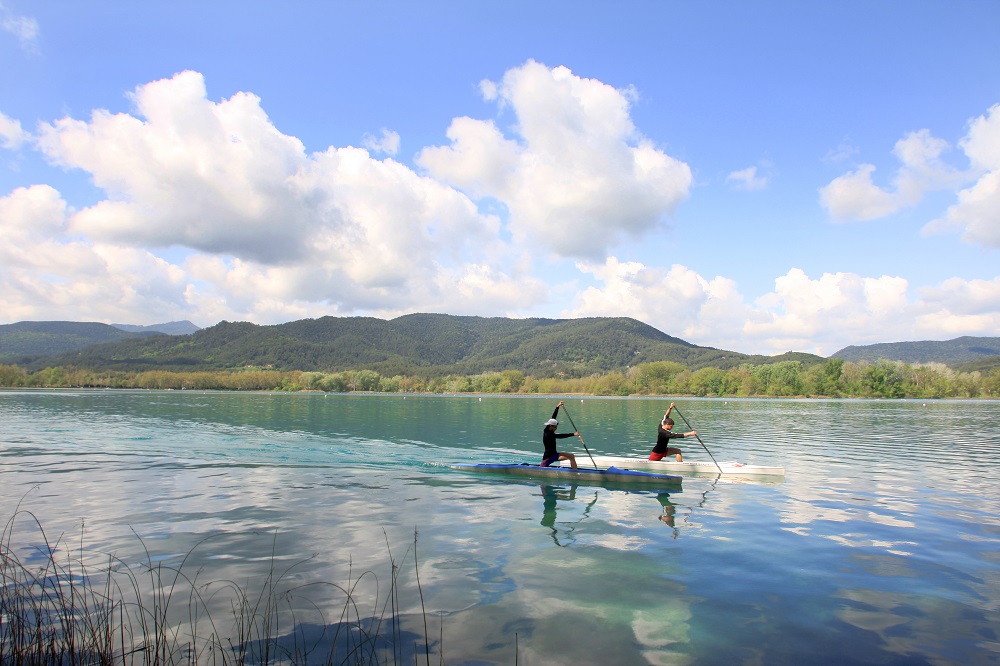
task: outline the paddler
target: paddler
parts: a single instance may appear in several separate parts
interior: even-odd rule
[[[552,416],[545,424],[542,438],[544,450],[541,466],[545,468],[558,461],[568,460],[573,469],[577,469],[577,463],[574,455],[570,453],[561,452],[557,450],[556,439],[579,436],[579,432],[567,433],[555,433],[559,423],[556,417],[560,408],[564,406],[564,402],[560,401],[552,414]]]
[[[675,422],[670,418],[670,414],[676,404],[671,403],[659,425],[657,433],[657,442],[652,451],[649,457],[649,461],[657,461],[661,460],[668,455],[676,455],[676,462],[682,462],[682,454],[679,448],[669,447],[669,440],[675,438],[683,438],[691,436],[697,436],[697,432],[693,430],[686,433],[674,433],[671,429]]]

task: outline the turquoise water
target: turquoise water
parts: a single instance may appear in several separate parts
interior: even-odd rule
[[[363,595],[385,594],[389,558],[400,564],[400,617],[407,631],[433,637],[434,663],[442,651],[447,664],[1000,664],[1000,403],[968,401],[677,400],[678,407],[716,459],[785,466],[785,479],[761,481],[687,477],[681,492],[663,493],[490,478],[449,469],[454,462],[538,461],[542,426],[559,398],[170,392],[0,392],[0,515],[6,523],[18,505],[35,515],[48,534],[136,563],[150,560],[200,568],[200,580],[252,580],[277,562],[288,569],[287,584],[353,580],[366,570],[379,573],[379,591],[366,576],[357,590]],[[569,412],[592,454],[648,453],[665,400],[567,398]],[[686,459],[709,459],[696,439],[683,441]],[[333,592],[314,594],[311,603],[338,611]],[[562,440],[584,463],[587,454],[578,440]]]

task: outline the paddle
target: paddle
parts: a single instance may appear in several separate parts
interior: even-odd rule
[[[595,469],[597,469],[597,466],[585,443],[583,438],[575,424],[565,404],[563,404],[562,408],[565,412],[568,419],[569,419],[574,431],[578,432],[578,436],[592,462]]]
[[[696,437],[716,465],[719,470],[720,474],[723,474],[723,470],[702,440],[696,433]],[[694,431],[690,424],[677,407],[675,404],[673,409],[681,416],[690,431]]]

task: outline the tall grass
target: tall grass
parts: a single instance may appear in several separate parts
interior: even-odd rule
[[[114,554],[102,554],[86,550],[82,526],[79,544],[70,549],[63,536],[51,541],[35,515],[18,507],[0,534],[0,664],[13,666],[42,664],[77,665],[228,665],[311,664],[366,665],[431,662],[432,651],[441,647],[427,637],[427,616],[417,575],[424,634],[404,630],[400,596],[402,570],[386,542],[391,573],[386,595],[380,598],[378,577],[371,569],[354,576],[351,562],[346,585],[326,582],[300,583],[291,573],[301,562],[279,571],[273,541],[268,572],[241,585],[232,580],[201,581],[204,571],[191,563],[192,555],[214,537],[207,537],[190,549],[177,565],[156,564],[141,538],[136,534],[146,558],[141,564],[131,566]],[[362,588],[373,589],[375,598],[365,606],[358,597]],[[402,561],[412,552],[415,572],[417,532]],[[443,652],[436,657],[443,664]]]

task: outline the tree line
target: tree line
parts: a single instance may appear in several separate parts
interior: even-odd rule
[[[220,371],[98,371],[59,366],[31,372],[15,365],[0,365],[0,386],[11,388],[82,388],[190,390],[296,391],[409,393],[586,394],[604,396],[653,395],[679,395],[735,397],[972,398],[1000,398],[1000,370],[961,372],[940,363],[916,364],[888,360],[851,362],[833,358],[821,363],[808,366],[797,360],[766,364],[743,364],[726,370],[708,367],[692,371],[680,363],[669,361],[642,363],[621,372],[596,373],[585,377],[535,377],[516,370],[465,375],[455,374],[436,376],[402,375],[384,376],[371,369],[350,370],[331,373],[260,368]]]

